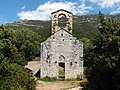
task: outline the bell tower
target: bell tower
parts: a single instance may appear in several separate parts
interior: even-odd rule
[[[56,11],[50,14],[52,14],[52,34],[56,33],[58,30],[63,29],[72,34],[72,18],[73,14],[70,12],[63,9],[59,9],[61,10]],[[63,18],[64,15],[64,18],[65,22],[61,22],[65,24],[63,27],[60,27],[59,25],[59,21],[60,23],[59,19]],[[62,16],[62,17],[61,18],[61,16]]]

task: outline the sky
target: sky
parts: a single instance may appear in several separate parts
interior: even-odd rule
[[[100,11],[104,14],[119,14],[120,12],[120,0],[0,0],[0,24],[3,24],[25,19],[30,20],[50,20],[51,18],[51,14],[52,12],[60,9],[64,9],[69,11],[73,13],[75,15],[83,15],[92,14],[96,14]]]

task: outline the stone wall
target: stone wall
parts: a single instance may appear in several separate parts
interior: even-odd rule
[[[70,78],[76,78],[78,74],[79,75],[83,73],[83,43],[78,40],[69,33],[63,29],[58,31],[52,35],[50,35],[52,36],[45,41],[46,42],[41,43],[41,78],[48,76],[53,77],[57,77],[58,79],[59,73],[59,63],[61,62],[65,63],[65,79]]]
[[[83,72],[83,43],[78,40],[74,37],[72,35],[72,18],[73,14],[72,13],[62,9],[59,10],[52,13],[52,35],[47,40],[42,43],[41,44],[41,78],[48,76],[53,77],[59,77],[59,65],[60,63],[64,63],[65,65],[64,70],[65,68],[65,79],[70,78],[75,78],[78,76],[76,75],[81,75]],[[66,21],[65,26],[64,28],[60,28],[58,25],[58,19],[60,15],[64,15],[66,17]]]

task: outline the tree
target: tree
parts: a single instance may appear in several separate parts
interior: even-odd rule
[[[20,52],[19,52],[17,47],[16,46],[17,41],[16,37],[15,32],[14,30],[7,29],[2,26],[0,28],[0,54],[3,54],[7,59],[7,61],[8,59],[10,63],[16,63],[20,65],[25,65],[26,63],[26,61],[24,55]]]
[[[84,47],[83,45],[84,49],[84,56],[83,54],[84,58],[84,65],[85,67],[89,66],[90,62],[91,61],[88,57],[90,53],[89,50],[93,48],[93,46],[91,40],[87,38],[83,38],[79,41],[82,41],[84,44],[83,43]]]
[[[40,48],[41,36],[34,32],[33,31],[22,28],[21,30],[17,30],[15,34],[16,34],[16,37],[17,41],[16,45],[19,51],[20,52],[21,52],[25,55],[25,59],[28,60],[30,60],[36,56],[39,55]]]
[[[90,62],[91,59],[91,61],[86,72],[86,77],[88,81],[84,89],[87,90],[120,90],[120,25],[119,21],[118,21],[111,19],[105,19],[103,14],[99,13],[100,23],[98,26],[98,33],[92,41],[94,47],[88,51],[90,51],[88,58]]]
[[[1,26],[0,29],[0,52],[3,53],[4,56],[10,58],[11,58],[11,56],[15,55],[17,53],[17,49],[15,45],[16,41],[15,32],[13,30],[9,30],[2,27],[4,26]]]
[[[18,52],[18,53],[12,56],[10,62],[11,63],[16,63],[22,66],[25,66],[27,64],[27,60],[25,58],[24,54],[20,52]]]
[[[24,67],[14,63],[15,64],[11,63],[13,64],[9,63],[9,62],[1,53],[0,56],[0,90],[35,90],[35,82],[31,75]]]
[[[1,27],[0,28],[0,90],[35,90],[35,82],[31,75],[24,67],[24,66],[26,63],[24,55],[20,52],[18,52],[18,48],[16,46],[17,41],[16,38],[15,31],[7,29],[6,30],[3,26]]]

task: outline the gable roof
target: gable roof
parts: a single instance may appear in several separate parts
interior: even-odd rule
[[[72,36],[73,38],[77,38],[75,37],[69,32],[64,29],[59,29],[58,31],[53,34],[48,38],[44,41],[41,43],[44,43],[48,41],[49,41],[50,38],[54,37],[54,35],[55,35],[61,31],[61,30]]]
[[[54,12],[50,13],[53,14],[57,12],[62,11],[63,11],[67,12],[71,14],[74,14],[66,10],[62,9],[59,10],[58,10]]]
[[[52,34],[53,35],[61,30],[63,30],[71,35],[73,34],[68,31],[64,29],[59,29],[59,30]]]

